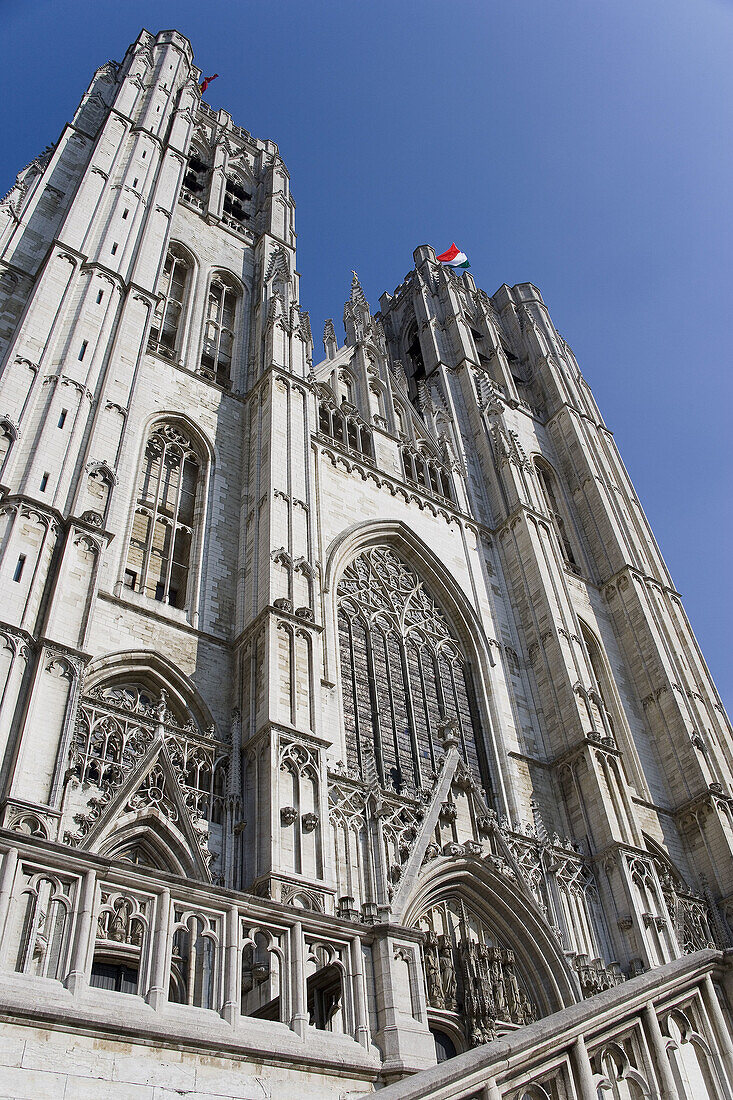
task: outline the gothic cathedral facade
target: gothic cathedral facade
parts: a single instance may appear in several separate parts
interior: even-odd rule
[[[102,65],[58,141],[24,169],[0,206],[0,1027],[0,1095],[163,1099],[167,1096],[353,1098],[383,1087],[385,1097],[731,1097],[733,1074],[726,947],[733,943],[733,740],[721,703],[627,473],[577,363],[533,284],[504,285],[491,297],[418,246],[414,268],[373,314],[355,274],[344,312],[345,343],[327,321],[320,363],[299,298],[291,181],[274,142],[260,140],[203,102],[190,44],[179,32],[141,33],[121,62]]]

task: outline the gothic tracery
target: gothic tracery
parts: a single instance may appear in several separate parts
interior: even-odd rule
[[[486,782],[468,665],[443,613],[416,573],[388,547],[378,546],[364,551],[345,569],[338,587],[339,612],[338,617],[347,760],[349,766],[364,774],[367,756],[374,755],[377,774],[382,785],[403,792],[418,788],[433,777],[442,756],[441,729],[449,719],[457,722],[462,756],[475,775]]]

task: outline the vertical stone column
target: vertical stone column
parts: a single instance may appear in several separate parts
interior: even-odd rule
[[[227,911],[226,922],[226,939],[224,973],[224,999],[220,1015],[233,1027],[240,1013],[240,987],[241,989],[239,958],[239,910],[234,906],[230,906]]]
[[[702,1000],[709,1019],[718,1052],[723,1063],[729,1084],[733,1084],[733,1045],[731,1041],[731,1034],[720,1005],[711,975],[708,973],[704,978],[701,987]]]
[[[170,891],[164,887],[158,894],[156,903],[155,924],[153,938],[150,985],[147,996],[147,1002],[155,1010],[159,1010],[167,1000],[167,989],[166,980],[168,964],[169,945]]]
[[[6,851],[3,859],[0,877],[0,961],[3,957],[6,945],[4,937],[6,921],[10,906],[18,856],[18,848],[12,847]]]
[[[79,995],[87,986],[87,963],[92,935],[92,924],[96,886],[96,871],[91,867],[85,874],[82,883],[78,908],[78,914],[70,967],[65,984],[73,995]]]
[[[366,1012],[364,976],[362,961],[362,945],[359,937],[355,937],[351,940],[350,949],[352,984],[352,994],[354,1009],[354,1037],[358,1043],[368,1050],[370,1044],[370,1035],[368,1021]]]
[[[579,1035],[573,1044],[571,1050],[571,1059],[579,1096],[584,1100],[597,1100],[597,1090],[594,1084],[592,1068],[583,1036]]]
[[[649,1002],[642,1010],[642,1021],[645,1034],[649,1043],[656,1066],[661,1087],[661,1095],[667,1100],[685,1100],[680,1097],[676,1087],[669,1060],[667,1050],[653,1003]]]
[[[291,991],[291,1013],[290,1028],[303,1039],[308,1025],[308,1020],[306,996],[306,983],[304,959],[304,944],[302,924],[298,921],[290,928],[290,969]]]

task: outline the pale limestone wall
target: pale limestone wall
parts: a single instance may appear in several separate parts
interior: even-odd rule
[[[102,1035],[86,1035],[61,1029],[5,1024],[0,1049],[0,1095],[17,1100],[38,1100],[46,1097],[58,1100],[245,1100],[352,1100],[373,1093],[371,1084],[356,1081],[348,1072],[322,1072],[294,1066],[266,1064],[243,1057],[232,1058],[212,1053],[204,1054],[149,1042],[121,1042]]]

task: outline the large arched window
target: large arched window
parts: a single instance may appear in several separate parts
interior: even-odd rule
[[[216,274],[212,279],[208,292],[203,346],[200,363],[201,374],[227,387],[231,385],[232,366],[238,293],[234,285],[225,275]]]
[[[172,360],[179,350],[186,296],[191,273],[191,262],[177,245],[172,245],[168,253],[158,288],[159,298],[151,326],[149,340],[149,349]]]
[[[158,601],[180,608],[186,607],[189,582],[190,560],[196,514],[196,496],[203,460],[192,441],[179,425],[157,424],[151,433],[146,446],[138,484],[136,507],[125,573],[125,586]]]
[[[486,785],[486,772],[468,665],[443,615],[417,575],[389,547],[375,547],[363,552],[346,568],[338,587],[338,619],[347,762],[350,769],[367,777],[372,766],[382,786],[402,792],[429,783],[443,756],[442,731],[450,721],[458,725],[460,753],[475,775]]]

